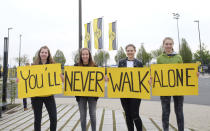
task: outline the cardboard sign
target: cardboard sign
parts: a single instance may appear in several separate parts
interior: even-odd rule
[[[61,94],[62,92],[62,81],[60,77],[61,71],[61,65],[59,64],[48,64],[44,65],[40,65],[26,66],[18,67],[17,70],[17,76],[19,80],[18,85],[18,98],[23,98],[39,96],[45,96],[55,94]]]
[[[152,86],[152,95],[155,96],[165,96],[184,95],[198,95],[198,79],[197,75],[198,69],[198,64],[155,64],[151,65],[151,74],[153,79]]]
[[[137,98],[150,99],[150,86],[148,82],[150,78],[150,69],[146,67],[144,68],[108,68],[107,71],[108,72],[107,75],[109,79],[108,86],[108,97],[111,98]]]
[[[88,67],[70,66],[65,66],[64,69],[64,80],[65,78],[64,95],[67,96],[81,96],[100,97],[104,97],[104,92],[105,82],[104,78],[105,72],[105,68],[97,67]]]

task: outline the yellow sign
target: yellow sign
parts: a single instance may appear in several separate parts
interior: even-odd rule
[[[108,97],[111,98],[137,98],[150,99],[150,86],[148,82],[150,78],[150,69],[146,67],[144,68],[108,68],[107,70],[107,74],[109,79],[108,86]]]
[[[17,70],[17,76],[19,80],[18,85],[18,98],[23,98],[39,96],[43,96],[55,94],[61,94],[62,92],[62,81],[60,77],[61,71],[61,65],[59,64],[48,64],[44,65],[40,65],[26,66],[18,67]]]
[[[105,69],[100,67],[91,67],[65,66],[64,69],[64,77],[65,81],[64,85],[64,95],[67,96],[82,96],[99,97],[104,97],[104,92],[105,82],[104,77],[105,73]]]
[[[151,65],[151,75],[153,79],[152,82],[152,95],[155,96],[167,96],[186,95],[198,95],[198,79],[197,75],[198,69],[198,64],[193,63],[191,64],[155,64]]]

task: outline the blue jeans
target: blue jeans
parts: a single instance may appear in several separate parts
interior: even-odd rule
[[[177,120],[178,130],[179,131],[184,131],[184,121],[183,106],[184,96],[173,96],[174,102],[174,107]],[[163,130],[165,131],[169,131],[169,122],[170,110],[170,106],[171,96],[161,96],[160,99],[161,99],[162,111],[162,118]]]
[[[27,98],[23,98],[23,104],[24,108],[27,108]]]
[[[86,131],[86,124],[87,108],[87,102],[89,107],[89,112],[91,124],[92,131],[96,131],[96,108],[97,100],[95,98],[91,97],[81,97],[79,101],[78,102],[80,114],[80,119],[82,131]]]
[[[50,121],[50,131],[56,131],[57,123],[57,113],[55,101],[54,96],[51,96],[47,97],[33,97],[31,98],[33,111],[34,111],[34,130],[37,131],[41,131],[41,127],[42,111],[43,103],[44,103],[49,115]]]

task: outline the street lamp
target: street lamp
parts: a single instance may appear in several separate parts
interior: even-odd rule
[[[10,35],[9,36],[10,30],[14,29],[11,27],[9,27],[8,30],[8,41],[7,39],[8,46],[7,44],[8,48],[9,51],[9,39],[10,41],[9,37]],[[11,65],[11,62],[10,63]]]
[[[10,30],[14,29],[11,27],[9,28],[8,29],[8,45],[9,43],[9,34]]]
[[[8,57],[9,41],[9,31],[12,29],[14,29],[10,27],[9,29],[8,27],[8,37],[5,37],[4,40],[4,53],[3,68],[3,82],[2,97],[2,103],[7,103],[7,85],[8,69]],[[6,109],[6,105],[3,105],[2,109],[4,110]]]
[[[19,50],[19,66],[22,64],[20,63],[21,61],[20,62],[21,50],[21,39],[22,35],[20,33],[19,37],[20,37]]]
[[[196,22],[198,26],[198,31],[199,37],[200,49],[200,54],[201,64],[202,62],[202,58],[201,45],[201,40],[200,33],[199,20],[194,20],[194,22]]]
[[[180,43],[179,30],[178,20],[180,16],[178,13],[171,13],[173,14],[173,18],[177,20],[177,28],[178,36],[179,50],[180,52]]]

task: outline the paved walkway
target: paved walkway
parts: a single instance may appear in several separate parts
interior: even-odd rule
[[[210,78],[210,74],[205,73],[205,74],[200,73],[199,77],[204,78]]]
[[[30,110],[24,111],[22,106],[18,106],[4,113],[2,118],[0,120],[0,131],[10,131],[8,130],[17,131],[32,131],[33,129],[33,113],[32,109],[30,105],[28,105]],[[127,127],[126,126],[124,113],[120,110],[113,110],[105,108],[99,108],[101,107],[97,108],[97,130],[102,131],[127,131]],[[58,131],[71,131],[69,130],[81,131],[80,124],[78,107],[77,104],[57,104],[57,116],[58,116],[57,120],[58,122],[57,127]],[[161,129],[161,121],[155,120],[155,119],[142,116],[143,125],[144,127],[144,131],[160,131]],[[43,108],[42,121],[42,130],[45,131],[49,131],[49,121],[48,114],[45,107]],[[87,128],[89,131],[91,130],[89,116],[88,114],[87,121]],[[170,125],[170,131],[176,131],[177,129],[172,125]],[[184,130],[187,131],[191,131],[193,130],[187,129]]]

